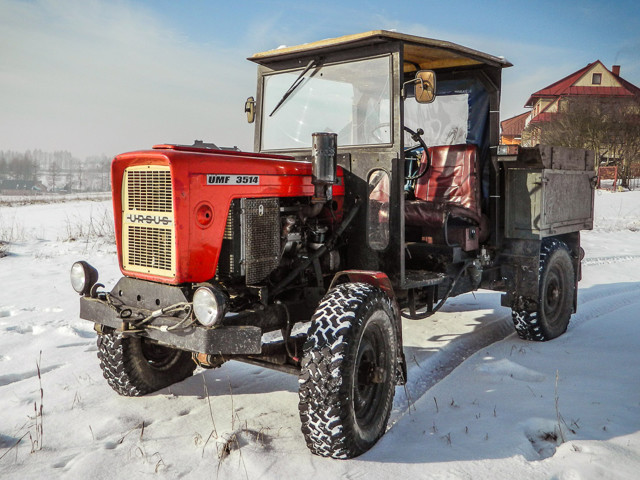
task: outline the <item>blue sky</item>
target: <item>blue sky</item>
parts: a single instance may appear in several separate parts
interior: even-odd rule
[[[246,2],[144,0],[0,0],[0,150],[68,150],[77,156],[112,154],[165,142],[190,143],[196,138],[251,149],[253,128],[246,124],[242,110],[245,98],[255,93],[255,66],[245,58],[258,51],[375,29],[388,29],[456,42],[485,52],[506,57],[515,65],[503,72],[502,119],[521,113],[528,95],[598,59],[608,67],[620,63],[622,77],[640,87],[640,3],[629,1],[492,1],[334,1],[312,2],[283,0]]]

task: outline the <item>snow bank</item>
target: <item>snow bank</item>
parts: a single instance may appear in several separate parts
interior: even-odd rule
[[[636,369],[640,362],[640,232],[640,192],[596,193],[596,227],[582,236],[586,254],[579,294],[579,307],[566,335],[549,343],[523,342],[512,333],[509,310],[500,306],[499,294],[483,291],[451,299],[439,314],[423,322],[405,321],[406,356],[409,363],[409,385],[397,389],[390,430],[371,451],[352,461],[327,460],[309,455],[300,432],[297,411],[297,378],[232,361],[213,371],[201,371],[171,388],[143,398],[120,398],[103,380],[96,356],[95,336],[91,324],[78,318],[78,301],[67,280],[71,262],[84,258],[97,267],[103,284],[112,285],[119,277],[114,245],[98,235],[90,238],[69,234],[74,225],[110,214],[109,200],[0,207],[0,232],[12,224],[18,234],[8,256],[0,259],[0,478],[115,478],[144,477],[293,478],[353,478],[386,479],[392,477],[557,479],[636,478],[640,467],[640,383]]]

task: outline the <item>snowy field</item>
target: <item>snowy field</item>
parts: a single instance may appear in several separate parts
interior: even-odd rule
[[[299,429],[296,377],[229,361],[217,370],[197,370],[193,378],[143,398],[120,398],[105,382],[99,368],[92,324],[78,318],[78,298],[69,285],[68,272],[73,261],[84,258],[100,270],[101,282],[111,287],[120,276],[113,244],[108,242],[110,202],[83,200],[49,204],[0,206],[0,236],[14,240],[0,264],[0,479],[225,478],[251,479],[320,478],[374,479],[405,478],[481,479],[636,479],[640,468],[640,192],[597,192],[595,230],[583,233],[584,262],[578,309],[565,335],[546,344],[521,341],[513,332],[509,310],[500,306],[499,293],[481,291],[451,299],[439,314],[423,322],[404,321],[404,334],[409,371],[408,388],[398,387],[389,431],[374,448],[354,461],[326,460],[309,454]]]

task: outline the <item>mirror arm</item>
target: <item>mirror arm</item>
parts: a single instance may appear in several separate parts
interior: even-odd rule
[[[423,89],[424,87],[424,80],[421,78],[417,77],[413,79],[408,81],[407,81],[402,84],[401,92],[401,96],[404,100],[406,97],[405,85],[413,83],[414,84],[420,83]]]
[[[401,92],[401,96],[404,100],[406,98],[406,94],[405,87],[407,84],[414,84],[418,82],[418,80],[422,81],[422,79],[414,78],[414,79],[407,81],[402,84]]]

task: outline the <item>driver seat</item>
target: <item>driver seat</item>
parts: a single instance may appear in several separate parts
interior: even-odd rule
[[[487,218],[482,215],[478,157],[477,146],[470,144],[430,146],[431,164],[428,171],[416,181],[415,192],[415,200],[405,200],[405,225],[409,227],[417,227],[421,228],[420,237],[428,243],[452,245],[460,245],[464,251],[477,249],[480,241],[484,241],[488,237]],[[423,152],[422,169],[426,164],[426,154]]]

